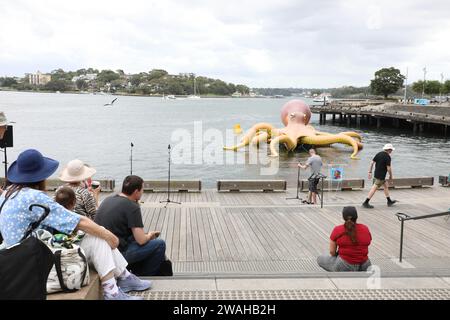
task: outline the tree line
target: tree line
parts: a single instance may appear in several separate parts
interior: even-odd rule
[[[0,86],[17,90],[75,91],[88,91],[93,92],[104,91],[114,93],[124,93],[144,95],[187,95],[194,94],[194,77],[196,85],[195,93],[202,95],[214,95],[227,96],[239,91],[242,95],[249,95],[250,87],[240,84],[228,83],[219,79],[213,79],[201,76],[197,77],[191,73],[171,75],[166,71],[161,69],[154,69],[150,71],[136,74],[128,75],[122,70],[101,70],[90,68],[67,72],[61,69],[51,71],[51,81],[44,85],[39,86],[30,84],[27,78],[19,79],[8,77],[0,77]],[[386,98],[390,95],[402,95],[405,78],[398,69],[392,67],[381,69],[375,72],[374,77],[369,86],[361,87],[345,86],[338,88],[319,89],[283,88],[254,88],[253,91],[266,96],[282,95],[283,96],[304,95],[308,93],[315,96],[326,92],[335,98],[367,98],[379,96]],[[411,84],[407,88],[408,95],[421,96],[422,92],[429,96],[442,94],[446,95],[450,94],[450,79],[442,83],[436,80],[421,80]],[[82,77],[90,74],[96,74],[96,79],[87,79]],[[81,77],[73,82],[74,77]]]
[[[50,74],[52,80],[44,85],[36,85],[30,84],[27,77],[19,80],[9,77],[0,78],[0,87],[8,87],[17,90],[35,90],[58,91],[62,92],[69,91],[86,91],[97,92],[101,91],[113,93],[124,93],[144,95],[187,95],[194,94],[194,77],[195,79],[195,93],[201,95],[220,95],[227,96],[239,91],[243,95],[248,95],[250,91],[250,87],[240,84],[229,83],[219,79],[214,79],[200,76],[196,77],[194,73],[190,73],[175,75],[170,75],[167,71],[160,69],[156,69],[146,72],[141,72],[137,74],[125,74],[123,70],[101,70],[91,68],[87,69],[80,69],[76,71],[65,71],[62,69],[53,70]],[[95,79],[86,79],[87,74],[96,74]],[[79,77],[76,81],[72,81],[75,77]]]

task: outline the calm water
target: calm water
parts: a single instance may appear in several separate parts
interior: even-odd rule
[[[0,110],[4,111],[10,121],[14,121],[14,148],[8,149],[8,160],[13,161],[22,150],[35,147],[45,155],[60,160],[61,166],[76,157],[97,168],[96,178],[114,178],[120,183],[124,176],[130,173],[130,143],[133,142],[133,173],[141,176],[145,179],[165,179],[167,175],[167,149],[169,142],[173,147],[172,179],[202,179],[204,187],[213,188],[217,179],[287,179],[293,188],[297,174],[296,163],[307,159],[307,152],[287,153],[281,149],[279,161],[268,159],[265,150],[259,150],[259,163],[251,165],[247,151],[235,153],[231,151],[221,152],[222,144],[227,138],[226,132],[239,122],[244,130],[259,122],[269,122],[281,128],[280,109],[288,99],[235,99],[163,100],[159,98],[137,97],[119,97],[113,107],[102,106],[112,100],[113,96],[33,93],[0,92]],[[430,136],[415,136],[410,132],[391,129],[380,130],[365,128],[358,129],[328,125],[319,125],[318,115],[313,115],[312,124],[318,130],[332,133],[351,130],[360,132],[363,136],[364,149],[360,153],[360,160],[350,160],[351,148],[339,145],[319,149],[319,153],[326,164],[344,167],[344,177],[366,177],[370,161],[385,143],[392,143],[397,148],[393,154],[393,166],[394,176],[444,175],[450,173],[450,141],[442,138]],[[270,166],[268,161],[272,161],[272,168],[279,168],[273,176],[261,176],[261,170]],[[192,148],[181,149],[189,144]],[[227,133],[233,138],[238,139],[233,134]],[[302,177],[308,176],[303,172]]]

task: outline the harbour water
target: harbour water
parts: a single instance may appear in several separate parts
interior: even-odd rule
[[[288,179],[288,187],[294,187],[297,174],[297,161],[305,162],[308,154],[301,150],[288,153],[281,149],[279,160],[268,158],[266,149],[259,150],[256,161],[243,149],[235,153],[231,151],[222,151],[222,146],[229,138],[238,139],[231,130],[235,124],[240,124],[244,131],[259,122],[268,122],[281,128],[280,109],[289,99],[205,98],[194,100],[183,99],[165,100],[160,98],[120,96],[112,107],[103,106],[116,97],[107,95],[90,95],[12,92],[0,92],[0,110],[5,112],[9,120],[14,122],[14,148],[7,148],[8,162],[14,161],[19,153],[28,148],[36,148],[45,155],[60,160],[61,166],[75,158],[79,158],[97,169],[96,178],[116,179],[119,183],[130,171],[130,158],[132,150],[133,164],[133,173],[141,176],[145,179],[166,179],[168,164],[168,144],[172,145],[172,179],[202,179],[204,188],[213,188],[217,179]],[[314,114],[310,123],[320,131],[334,133],[351,130],[359,132],[363,137],[364,149],[359,153],[360,160],[350,160],[351,147],[336,145],[318,150],[328,168],[332,166],[342,167],[346,178],[366,177],[370,161],[385,143],[392,143],[396,148],[393,154],[393,171],[395,177],[448,175],[450,171],[450,141],[438,136],[414,135],[409,131],[366,128],[348,128],[332,124],[319,125],[319,116]],[[306,178],[309,174],[302,172],[302,178]],[[181,148],[187,145],[191,148]]]

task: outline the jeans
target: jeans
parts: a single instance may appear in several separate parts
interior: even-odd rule
[[[161,263],[165,260],[165,253],[166,245],[164,240],[157,238],[149,241],[145,244],[141,246],[133,239],[128,245],[127,249],[122,253],[125,258],[129,263],[128,268],[135,274],[139,276],[151,276],[158,275]]]
[[[367,261],[361,264],[350,264],[342,259],[342,258],[338,256],[322,255],[317,258],[317,261],[320,267],[321,267],[327,271],[333,272],[350,271],[366,271],[371,265],[370,259],[367,259]]]

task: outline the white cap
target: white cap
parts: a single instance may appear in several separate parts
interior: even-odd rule
[[[383,150],[395,150],[395,149],[392,144],[385,144],[383,148]]]
[[[7,119],[4,113],[5,112],[0,112],[0,126],[6,126],[8,123]]]

